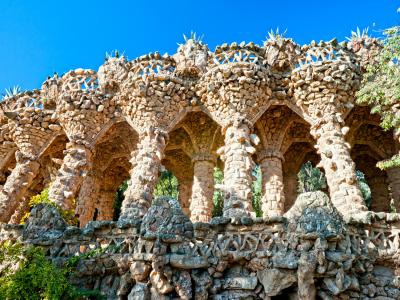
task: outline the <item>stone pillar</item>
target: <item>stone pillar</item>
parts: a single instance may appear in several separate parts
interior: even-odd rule
[[[297,173],[291,171],[290,173],[284,174],[284,192],[285,198],[284,211],[286,212],[292,207],[296,200],[298,193],[298,174],[295,174]]]
[[[396,210],[397,213],[400,213],[400,168],[392,168],[386,170],[387,175],[388,179],[388,183],[390,187],[391,193],[391,197],[393,198],[394,202],[394,206]]]
[[[23,197],[26,195],[28,189],[32,183],[33,179],[38,175],[40,164],[36,161],[23,155],[21,152],[17,151],[16,156],[17,165],[16,166],[8,177],[6,181],[0,194],[0,222],[8,222],[14,213]]]
[[[114,212],[114,205],[116,194],[116,189],[115,191],[111,190],[101,190],[99,194],[98,202],[97,207],[98,209],[98,213],[97,220],[105,220],[109,221],[113,220]]]
[[[250,216],[252,211],[251,192],[252,177],[251,173],[254,165],[251,156],[256,150],[250,145],[250,130],[248,124],[236,122],[225,130],[225,142],[223,159],[225,160],[224,171],[224,178],[225,198],[223,215],[226,217],[237,217]]]
[[[65,210],[71,210],[75,209],[74,199],[87,173],[91,169],[92,163],[92,154],[90,150],[83,145],[80,145],[73,142],[68,143],[66,148],[62,166],[58,172],[56,179],[49,189],[49,199],[51,200]]]
[[[138,150],[134,151],[131,160],[132,167],[131,176],[122,206],[120,220],[125,219],[142,218],[151,205],[153,197],[153,191],[158,179],[161,163],[164,153],[167,134],[158,130],[150,129],[139,136]]]
[[[193,157],[194,177],[192,189],[192,195],[190,203],[190,212],[191,216],[190,218],[192,222],[209,222],[212,217],[213,200],[214,186],[214,181],[213,174],[215,163],[215,158],[210,155],[206,154],[198,154]]]
[[[377,212],[390,212],[390,203],[388,185],[385,177],[383,176],[373,176],[375,177],[367,178],[367,182],[371,190],[372,201],[371,204],[371,210]]]
[[[179,194],[178,196],[179,200],[182,210],[186,216],[190,218],[190,201],[192,193],[192,189],[193,181],[192,179],[177,179],[179,180],[179,184],[178,188],[179,190]]]
[[[89,171],[83,181],[80,190],[76,205],[76,213],[79,217],[79,223],[81,227],[84,227],[88,222],[93,220],[94,212],[97,207],[97,203],[99,198],[100,183],[100,179],[98,175],[93,171]]]
[[[284,207],[285,201],[284,190],[283,177],[282,164],[283,156],[275,151],[264,150],[260,153],[259,158],[260,166],[262,174],[263,189],[263,193],[261,203],[262,210],[264,217],[269,216],[282,216],[284,212]]]
[[[362,195],[357,183],[355,168],[355,164],[350,156],[350,146],[345,140],[340,123],[333,117],[330,118],[325,118],[320,124],[314,124],[311,134],[313,135],[317,143],[316,147],[321,157],[320,165],[324,168],[327,181],[329,188],[331,201],[342,214],[346,218],[363,211],[368,210],[364,203]]]

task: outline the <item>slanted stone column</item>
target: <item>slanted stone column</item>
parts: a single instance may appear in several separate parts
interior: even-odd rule
[[[252,211],[251,192],[252,174],[251,176],[252,169],[254,164],[251,157],[255,150],[250,143],[250,132],[249,125],[242,121],[235,121],[233,124],[226,128],[225,135],[225,144],[222,157],[225,162],[224,169],[224,178],[225,198],[223,215],[226,217],[237,217],[250,216]]]
[[[151,205],[154,188],[157,182],[162,159],[164,154],[166,143],[167,134],[157,129],[150,128],[147,132],[143,133],[139,136],[139,144],[137,150],[133,152],[131,160],[132,167],[131,176],[128,187],[125,193],[125,197],[122,206],[120,220],[125,219],[142,218]]]
[[[11,174],[8,177],[6,181],[0,194],[0,222],[8,222],[18,206],[19,206],[20,202],[25,195],[33,180],[37,175],[39,171],[40,164],[35,160],[26,156],[18,150],[16,153],[16,159],[17,163]]]
[[[215,162],[216,158],[209,154],[199,153],[194,155],[193,160],[192,158],[194,169],[194,176],[190,206],[191,217],[190,218],[192,222],[209,222],[212,217],[213,200],[214,186],[213,169],[214,171]]]
[[[260,166],[262,174],[263,190],[263,195],[261,201],[262,210],[264,217],[269,216],[282,216],[284,213],[284,207],[285,201],[284,190],[283,175],[282,166],[283,156],[279,152],[272,150],[266,149],[259,154],[258,162],[260,162]]]
[[[49,198],[62,208],[62,209],[69,210],[75,209],[74,200],[84,179],[92,165],[92,152],[85,146],[72,142],[68,143],[65,151],[66,155],[64,156],[63,163],[58,173],[54,183],[51,186],[49,192]]]
[[[86,175],[82,183],[79,194],[78,199],[76,206],[76,213],[79,217],[79,222],[81,227],[84,227],[88,222],[93,220],[94,212],[96,208],[99,197],[100,183],[101,182],[99,174],[91,170]]]
[[[391,195],[394,201],[394,207],[396,208],[396,212],[399,213],[400,211],[400,168],[393,168],[386,170],[386,171],[388,179],[388,183],[390,187],[391,193]]]
[[[341,125],[333,115],[322,120],[314,125],[310,133],[315,137],[317,143],[316,147],[321,157],[320,165],[324,168],[329,188],[331,201],[336,207],[345,217],[349,217],[357,213],[368,210],[364,203],[362,195],[357,183],[355,168],[355,164],[350,156],[350,146],[345,140]]]
[[[181,205],[182,210],[186,216],[190,218],[190,201],[192,193],[193,179],[178,179],[179,183],[179,188],[178,186],[179,192],[179,197],[178,195],[180,205]]]

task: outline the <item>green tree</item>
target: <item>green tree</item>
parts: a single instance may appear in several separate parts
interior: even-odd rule
[[[361,171],[357,170],[356,172],[356,176],[358,184],[362,193],[363,198],[366,205],[369,209],[371,206],[371,200],[372,200],[370,187],[369,186],[366,180],[364,175]]]
[[[399,66],[400,52],[400,27],[397,26],[387,29],[383,32],[384,36],[382,43],[383,48],[374,59],[374,63],[370,64],[366,67],[366,72],[363,77],[361,89],[357,93],[357,101],[361,104],[367,104],[371,106],[371,112],[380,114],[381,118],[381,125],[383,129],[388,130],[393,128],[396,134],[400,134],[400,70]],[[400,166],[400,155],[398,154],[388,160],[377,163],[379,168],[383,169]]]
[[[252,173],[254,179],[252,183],[252,201],[253,209],[256,214],[257,217],[262,217],[261,201],[262,193],[262,174],[260,166],[257,165],[254,169]]]
[[[95,297],[95,299],[105,299],[98,291],[80,290],[72,285],[69,280],[75,269],[66,266],[58,267],[45,257],[44,251],[41,247],[27,246],[18,243],[16,244],[7,241],[0,244],[0,265],[7,267],[0,269],[0,300],[6,300],[10,299],[17,300],[24,300],[29,299],[36,300],[46,299],[50,300],[63,299],[81,299],[87,296]]]
[[[213,217],[222,216],[223,212],[224,200],[224,192],[218,189],[214,189],[213,200],[213,210],[212,215]],[[223,172],[217,166],[214,170],[214,185],[223,184],[223,178],[224,180]]]
[[[327,185],[326,184],[326,179],[325,175],[319,168],[313,167],[312,163],[309,161],[303,164],[298,174],[298,192],[301,193],[322,190],[326,189]]]
[[[164,196],[169,196],[175,198],[179,197],[178,196],[178,181],[176,177],[170,171],[166,170],[162,172],[161,173],[161,174],[158,182],[155,188],[154,195],[155,197]]]

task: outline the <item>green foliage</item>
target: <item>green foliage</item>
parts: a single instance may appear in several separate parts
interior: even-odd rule
[[[113,220],[116,221],[117,221],[120,215],[121,211],[122,203],[124,199],[124,194],[128,187],[128,179],[124,181],[118,189],[115,196],[115,200],[113,206],[114,211],[113,216]]]
[[[72,225],[76,225],[78,224],[78,220],[75,216],[75,214],[73,210],[64,210],[49,199],[49,188],[45,188],[40,194],[31,197],[30,201],[29,199],[29,212],[26,213],[22,218],[20,223],[23,224],[25,223],[26,219],[30,216],[30,212],[33,207],[39,204],[43,203],[48,204],[53,206],[57,209],[61,216],[68,224]]]
[[[312,163],[309,161],[302,166],[298,175],[298,193],[302,193],[314,191],[323,190],[327,187],[325,175],[319,168],[313,167]]]
[[[71,269],[66,267],[60,268],[56,267],[52,262],[46,259],[43,249],[39,247],[27,246],[20,244],[11,244],[11,242],[0,243],[0,265],[8,264],[9,268],[0,271],[0,299],[3,300],[9,299],[22,300],[50,299],[48,300],[65,299],[80,299],[87,296],[95,296],[97,300],[102,298],[98,291],[82,291],[73,286],[68,280],[71,273]]]
[[[369,186],[366,180],[364,175],[361,171],[357,170],[356,172],[356,176],[358,184],[362,193],[363,198],[366,205],[369,209],[371,206],[371,199],[372,201],[371,195],[371,191]]]
[[[224,200],[224,195],[223,191],[216,189],[214,190],[213,199],[213,208],[212,215],[213,217],[222,216],[223,212]],[[224,179],[222,170],[217,167],[215,168],[214,169],[214,185],[223,184],[223,179]]]
[[[162,172],[161,173],[161,174],[158,182],[155,188],[154,195],[156,197],[165,196],[169,196],[175,198],[177,198],[178,194],[178,180],[170,171],[166,170]]]
[[[374,63],[367,66],[363,79],[361,88],[356,95],[358,103],[363,104],[367,104],[371,106],[371,112],[380,114],[381,118],[381,126],[386,130],[394,128],[396,134],[400,133],[400,70],[399,66],[400,52],[400,26],[395,26],[384,31],[383,48],[376,57]],[[397,156],[390,161],[379,163],[377,167],[384,168],[388,168],[400,166],[400,158]]]
[[[262,193],[262,174],[260,166],[256,166],[256,167],[253,171],[253,175],[254,179],[252,183],[252,201],[253,209],[256,214],[257,217],[262,217],[261,201]]]

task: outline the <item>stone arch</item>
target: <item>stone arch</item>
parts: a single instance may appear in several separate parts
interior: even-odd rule
[[[193,178],[193,165],[191,160],[187,153],[181,149],[171,149],[166,151],[164,159],[162,161],[162,165],[167,169],[173,173],[178,180],[178,199],[182,209],[185,214],[190,218],[190,200],[192,192]]]
[[[400,188],[398,183],[400,178],[400,168],[394,168],[384,171],[376,167],[376,162],[387,159],[399,152],[400,146],[397,140],[394,139],[393,130],[384,131],[379,125],[380,120],[378,115],[370,113],[370,108],[366,106],[362,107],[356,106],[347,117],[346,121],[346,125],[350,128],[346,138],[349,143],[352,147],[351,156],[355,164],[357,169],[363,172],[370,188],[372,200],[371,205],[371,209],[375,211],[390,211],[390,196],[394,199],[397,210],[400,206]]]
[[[285,212],[291,208],[295,201],[298,195],[298,174],[303,164],[309,161],[311,162],[313,166],[317,166],[320,160],[320,158],[312,144],[308,142],[296,142],[292,143],[285,153],[284,157],[283,170],[285,201],[284,208]]]
[[[96,140],[96,143],[92,145],[92,163],[88,172],[79,190],[77,201],[76,213],[79,218],[81,226],[92,220],[95,215],[95,210],[97,207],[97,220],[113,220],[113,206],[115,199],[115,195],[119,187],[125,179],[129,178],[129,172],[132,168],[130,160],[134,161],[134,155],[136,150],[139,137],[137,132],[125,121],[120,120],[116,122],[107,123]]]
[[[363,144],[358,144],[353,147],[351,154],[352,158],[356,165],[357,170],[360,170],[364,175],[369,187],[371,191],[371,205],[370,210],[377,212],[390,212],[390,199],[388,177],[386,172],[380,169],[376,166],[377,162],[382,159],[379,154],[375,152],[372,148],[367,145]]]
[[[284,105],[272,105],[260,118],[255,125],[255,132],[259,137],[261,142],[257,147],[255,161],[261,166],[263,189],[261,203],[262,201],[262,210],[264,215],[282,215],[285,210],[285,194],[283,166],[285,153],[292,143],[301,142],[307,142],[313,145],[313,140],[310,134],[310,125],[298,112],[294,111],[289,107]]]
[[[200,111],[192,111],[187,113],[169,134],[169,140],[166,146],[165,157],[162,163],[165,166],[178,178],[180,193],[179,197],[184,211],[191,217],[192,221],[210,221],[212,210],[212,198],[214,187],[213,173],[217,160],[217,149],[222,146],[221,128],[206,112]],[[186,198],[190,195],[190,199]]]
[[[63,133],[55,135],[45,143],[39,153],[37,161],[39,162],[40,166],[39,170],[25,194],[19,203],[17,208],[11,218],[9,223],[19,223],[22,217],[29,209],[29,199],[33,196],[39,194],[43,189],[48,188],[55,179],[58,170],[62,162],[64,155],[64,151],[68,142],[68,137]]]

